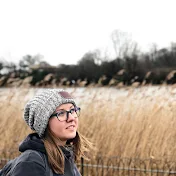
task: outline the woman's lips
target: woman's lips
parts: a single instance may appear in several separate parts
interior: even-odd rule
[[[75,125],[71,125],[66,128],[67,129],[74,129],[75,127]]]

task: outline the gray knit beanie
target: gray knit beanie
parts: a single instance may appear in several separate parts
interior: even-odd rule
[[[50,117],[56,109],[56,108],[62,104],[68,103],[72,103],[75,107],[76,105],[76,104],[72,96],[67,92],[61,89],[45,89],[45,90],[38,92],[35,97],[28,102],[25,107],[24,112],[24,119],[29,127],[33,130],[37,132],[40,137],[43,137],[45,131],[47,127],[48,123]]]

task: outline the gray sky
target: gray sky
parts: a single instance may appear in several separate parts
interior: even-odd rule
[[[171,42],[176,42],[176,28],[175,21],[176,13],[174,0],[92,0],[38,0],[0,0],[0,57],[10,61],[17,61],[27,54],[33,55],[40,54],[44,56],[44,60],[53,65],[57,65],[61,63],[72,64],[76,64],[79,59],[87,52],[95,49],[99,49],[103,52],[107,51],[113,56],[114,52],[110,34],[116,29],[129,33],[133,40],[137,42],[142,50],[148,49],[152,43],[157,43],[159,47],[168,47]]]

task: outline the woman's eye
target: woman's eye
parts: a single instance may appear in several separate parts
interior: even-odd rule
[[[70,109],[70,112],[71,114],[75,112],[75,109]]]
[[[64,116],[65,114],[65,112],[63,111],[59,112],[58,111],[58,116]]]

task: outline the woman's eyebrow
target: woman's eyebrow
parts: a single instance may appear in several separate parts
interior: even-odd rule
[[[64,109],[56,109],[56,112],[62,110],[67,111]],[[72,106],[71,104],[70,109],[75,106],[73,104]]]
[[[66,110],[64,109],[58,109],[55,111]]]
[[[74,107],[74,105],[71,105],[70,108]]]

